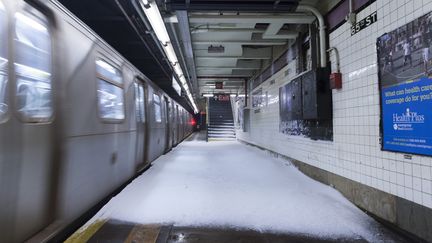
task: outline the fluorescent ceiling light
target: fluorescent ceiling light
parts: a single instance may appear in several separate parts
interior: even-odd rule
[[[174,71],[176,72],[177,76],[181,76],[179,75],[182,74],[182,70],[179,63],[177,62],[174,66]]]
[[[230,94],[231,97],[236,97],[238,95],[236,94]]]
[[[179,77],[181,85],[186,92],[188,99],[189,97],[190,102],[194,109],[194,113],[199,113],[194,99],[189,90],[188,85],[183,73],[172,45],[167,31],[164,22],[160,13],[156,1],[149,2],[149,0],[140,0],[141,7],[150,23],[155,34],[157,39],[161,42],[165,53],[177,76]]]
[[[145,13],[157,37],[159,41],[163,43],[163,45],[166,45],[166,43],[170,42],[170,39],[164,24],[164,22],[161,16],[158,8],[156,3],[155,2],[149,3],[145,4],[145,0],[141,0],[140,2]],[[150,7],[146,7],[146,5],[150,5]]]
[[[213,97],[215,95],[211,94],[203,94],[203,97]]]
[[[238,97],[245,97],[245,95],[243,94],[239,94]]]
[[[169,61],[170,61],[172,65],[176,65],[178,63],[178,59],[177,58],[174,50],[173,47],[170,42],[167,42],[164,46],[165,52],[167,55]]]

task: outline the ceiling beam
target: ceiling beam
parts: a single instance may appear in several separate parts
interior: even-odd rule
[[[249,56],[251,57],[243,56],[197,56],[194,58],[199,59],[235,59],[252,60],[264,60],[271,59],[271,57],[269,56]]]
[[[214,78],[225,78],[225,79],[229,78],[242,79],[248,79],[249,77],[250,76],[240,75],[206,75],[204,76],[203,75],[196,77],[199,79],[204,79],[209,78],[207,79]]]
[[[229,44],[248,45],[259,45],[266,46],[279,45],[283,45],[287,44],[287,41],[276,41],[256,40],[232,40],[228,41],[220,40],[221,41],[213,40],[203,41],[199,40],[201,41],[193,41],[193,44],[196,45],[220,45]]]
[[[258,70],[261,68],[259,67],[229,67],[225,67],[209,66],[199,66],[198,65],[197,70],[214,70],[221,69],[238,70]]]
[[[190,33],[190,29],[188,15],[186,11],[178,11],[177,10],[176,15],[179,21],[178,26],[180,33],[181,38],[183,47],[185,51],[185,57],[187,65],[187,67],[184,67],[190,71],[188,72],[191,76],[191,80],[193,84],[193,88],[195,92],[199,90],[196,71],[195,67],[196,67],[193,50],[191,37]]]
[[[202,15],[204,14],[198,15],[191,15],[188,21],[192,24],[201,23],[216,23],[220,24],[233,23],[240,24],[263,23],[274,23],[278,22],[294,24],[309,24],[313,22],[316,18],[311,15],[300,14],[296,13],[294,13],[287,15]]]
[[[198,83],[201,84],[209,83],[220,82],[228,83],[233,84],[241,84],[243,85],[245,81],[245,79],[241,80],[234,80],[218,79],[198,79]]]
[[[189,4],[183,2],[167,1],[166,6],[168,11],[182,10],[193,11],[247,11],[274,12],[294,12],[299,2],[293,1],[281,2],[276,6],[273,1],[264,1],[260,2],[252,1],[244,2],[246,1],[230,1],[228,5],[225,1],[193,1]]]
[[[296,39],[298,35],[298,32],[294,31],[286,31],[282,34],[278,34],[278,33],[282,27],[283,27],[284,23],[280,22],[276,23],[270,23],[266,30],[262,36],[263,39]]]
[[[191,34],[211,33],[228,33],[226,34],[233,33],[235,34],[240,33],[264,33],[265,29],[244,28],[197,28],[191,30]]]

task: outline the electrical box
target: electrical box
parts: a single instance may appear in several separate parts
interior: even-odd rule
[[[279,89],[280,104],[280,116],[282,121],[301,120],[303,116],[302,115],[302,91],[301,86],[302,84],[300,76],[289,83]]]
[[[302,87],[301,77],[298,77],[290,82],[288,85],[290,86],[290,92],[288,97],[287,98],[287,119],[290,120],[300,120],[303,118],[302,111],[302,91],[301,87]]]
[[[329,68],[318,68],[305,73],[301,77],[302,79],[303,119],[308,120],[332,119],[332,101],[331,90],[329,84],[329,79],[330,73]]]
[[[285,85],[279,88],[279,105],[280,117],[281,121],[287,121],[287,89],[288,85]]]

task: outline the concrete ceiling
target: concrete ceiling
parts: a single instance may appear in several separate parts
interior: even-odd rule
[[[295,13],[296,4],[306,4],[318,8],[324,14],[339,1],[337,0],[332,1],[304,0],[302,1],[289,1],[294,7],[287,11],[233,11],[225,10],[213,11],[207,9],[203,10],[185,6],[178,7],[175,11],[171,10],[165,17],[165,22],[172,27],[171,31],[182,38],[178,38],[180,48],[176,50],[179,55],[184,57],[183,67],[187,69],[197,97],[207,93],[219,93],[244,94],[245,81],[251,78],[267,66],[285,50],[289,44],[293,42],[298,34],[297,30],[299,25],[312,23],[316,18],[310,13]],[[223,82],[223,89],[216,89],[215,82]],[[175,0],[175,4],[179,5],[183,1]],[[275,4],[282,1],[266,1]],[[188,1],[193,7],[194,1]],[[218,0],[212,1],[220,4]],[[213,2],[207,0],[206,3]]]

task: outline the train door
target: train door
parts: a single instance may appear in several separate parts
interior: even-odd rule
[[[146,137],[147,133],[146,129],[147,127],[146,120],[146,99],[145,95],[146,88],[144,82],[140,78],[136,78],[134,83],[135,93],[135,103],[136,125],[137,134],[136,149],[136,167],[138,171],[142,169],[146,166],[147,162],[147,158],[146,153],[147,152],[146,145],[147,144]]]
[[[179,142],[179,122],[180,124],[179,120],[178,109],[178,104],[176,104],[174,108],[174,114],[175,118],[174,118],[176,123],[175,124],[175,144],[177,145]]]
[[[170,136],[171,132],[171,106],[170,104],[171,102],[168,97],[164,97],[165,103],[164,101],[165,113],[165,152],[168,152],[171,148],[171,140]]]
[[[176,144],[176,135],[177,125],[175,111],[175,103],[173,102],[171,102],[170,111],[171,109],[171,133],[170,138],[171,136],[171,142],[173,148]]]
[[[0,1],[0,135],[0,234],[4,242],[19,242],[25,240],[48,225],[53,217],[52,212],[53,188],[55,184],[53,180],[54,132],[53,82],[52,37],[51,24],[47,17],[35,8],[22,1],[9,1],[9,5],[4,6],[1,0]],[[13,30],[8,33],[8,26],[13,26]],[[16,11],[11,11],[11,7],[17,7]],[[6,11],[11,13],[8,20]]]
[[[178,122],[178,138],[177,136],[178,140],[178,143],[180,143],[182,139],[182,128],[183,124],[182,119],[181,107],[176,107],[178,108],[177,111],[178,117],[177,115],[178,119],[177,118]]]

